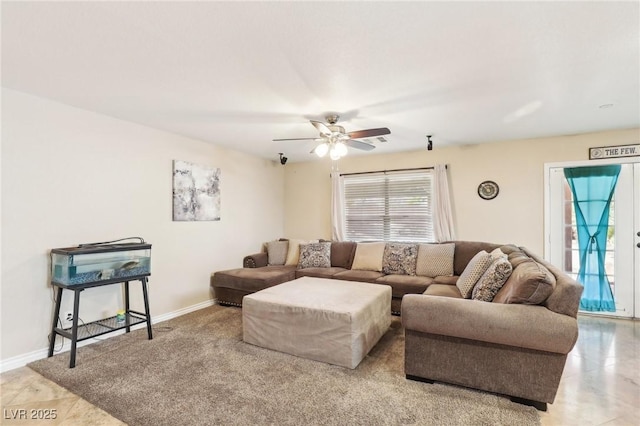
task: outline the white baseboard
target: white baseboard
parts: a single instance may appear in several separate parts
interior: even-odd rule
[[[49,347],[16,356],[0,361],[0,372],[4,372],[25,366],[29,363],[44,358],[48,357],[48,348]],[[150,321],[154,324],[172,319],[200,309],[215,305],[216,299],[211,299],[206,301],[168,313],[152,317]],[[107,334],[95,339],[90,339],[77,343],[78,348],[91,343],[124,334],[124,329],[119,331]],[[69,351],[71,347],[71,343],[68,339],[64,339],[64,343],[61,348],[55,350],[55,354]],[[134,330],[146,327],[144,323],[130,327]]]

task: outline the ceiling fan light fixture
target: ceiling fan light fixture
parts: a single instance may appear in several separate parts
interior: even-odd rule
[[[321,158],[325,156],[329,150],[329,147],[327,143],[325,142],[326,143],[322,143],[315,148],[315,152],[317,156]]]
[[[338,156],[341,157],[347,155],[348,152],[347,147],[343,142],[337,142],[334,148]]]
[[[315,153],[318,157],[323,157],[328,154],[334,161],[348,154],[348,147],[368,151],[374,149],[375,145],[366,141],[357,140],[381,136],[390,134],[389,128],[379,128],[359,130],[347,133],[343,127],[336,124],[339,118],[338,114],[330,114],[326,116],[326,124],[316,120],[309,120],[319,133],[320,138],[275,139],[273,139],[274,142],[294,140],[313,140],[317,144],[310,152],[311,154]],[[384,142],[384,138],[377,139]]]
[[[329,153],[331,159],[335,161],[336,160],[337,160],[341,157],[337,151],[335,146],[333,147],[332,147]]]

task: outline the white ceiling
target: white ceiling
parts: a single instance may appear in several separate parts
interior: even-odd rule
[[[2,3],[2,86],[272,159],[283,151],[293,161],[312,160],[313,141],[272,142],[273,138],[314,137],[318,135],[307,119],[322,119],[326,112],[338,112],[347,131],[389,126],[389,143],[379,144],[374,153],[425,149],[427,133],[432,135],[436,147],[640,127],[640,2],[424,2],[420,3],[370,2],[18,2]]]

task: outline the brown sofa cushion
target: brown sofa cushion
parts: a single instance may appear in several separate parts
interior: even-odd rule
[[[375,283],[377,279],[383,276],[384,274],[380,272],[375,271],[359,270],[349,270],[342,272],[338,273],[333,276],[334,279],[338,279],[363,282]]]
[[[556,279],[556,285],[552,294],[545,300],[544,305],[549,309],[558,313],[576,318],[579,307],[579,302],[583,290],[583,286],[575,280],[555,266],[551,264],[534,253],[529,252],[524,249],[531,258],[544,266],[553,274]]]
[[[508,259],[514,269],[520,264],[524,262],[530,261],[531,259],[529,256],[522,251],[514,251],[508,255]]]
[[[295,278],[299,278],[305,276],[315,277],[320,278],[332,278],[335,274],[346,271],[348,269],[337,267],[330,267],[328,268],[310,268],[300,269],[296,270],[295,274]]]
[[[451,285],[455,286],[459,277],[457,276],[438,276],[434,278],[434,283],[436,284],[440,284]]]
[[[392,287],[392,297],[401,297],[406,294],[419,294],[425,291],[426,288],[433,283],[433,278],[427,277],[391,274],[393,275],[386,275],[379,278],[375,281],[378,284],[388,285]]]
[[[275,285],[295,279],[295,266],[265,266],[257,268],[243,268],[216,272],[213,276],[211,284],[215,287],[222,287],[251,292],[255,292]]]
[[[523,371],[531,368],[532,355],[527,349],[567,355],[573,347],[578,336],[578,325],[576,320],[568,316],[559,315],[542,306],[533,306],[483,303],[449,297],[436,297],[420,295],[405,295],[402,302],[402,324],[407,334],[413,331],[430,334],[464,339],[468,342],[456,346],[459,351],[467,353],[474,347],[482,346],[483,342],[512,347],[499,350],[495,354],[502,357],[504,362],[515,363],[513,369]],[[460,362],[467,363],[480,360],[462,356]],[[549,354],[541,354],[540,362],[551,361]],[[532,380],[530,386],[539,386],[537,382]],[[511,380],[519,380],[517,372]],[[426,290],[431,293],[433,285]],[[437,358],[436,350],[432,358]],[[561,371],[557,375],[559,381]],[[540,375],[535,373],[532,378]],[[490,380],[490,373],[486,380]]]
[[[512,264],[516,264],[510,277],[494,298],[492,302],[511,304],[525,304],[536,305],[541,304],[553,293],[556,283],[555,277],[547,268],[530,258],[525,259],[519,254]],[[509,255],[509,260],[511,261],[513,255]]]
[[[357,244],[355,242],[345,241],[342,242],[336,241],[331,243],[331,266],[334,267],[349,269],[351,268]]]
[[[438,296],[458,298],[463,298],[459,290],[456,285],[438,284],[432,284],[427,288],[423,294],[433,296]]]
[[[517,252],[521,252],[522,250],[517,246],[513,244],[508,244],[500,247],[500,249],[504,254],[509,255],[512,253]]]
[[[418,250],[417,244],[397,243],[387,243],[384,249],[382,270],[385,274],[416,275],[416,261]]]
[[[496,248],[502,247],[502,245],[483,242],[469,241],[455,241],[454,262],[454,275],[460,276],[472,258],[480,251],[484,250],[490,253]]]

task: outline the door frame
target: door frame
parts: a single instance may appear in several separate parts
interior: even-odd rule
[[[545,260],[550,261],[551,243],[551,212],[550,208],[551,200],[551,179],[550,172],[552,168],[582,167],[587,166],[607,165],[616,164],[638,164],[633,168],[639,172],[634,174],[634,182],[636,188],[640,188],[640,157],[628,157],[624,158],[618,158],[595,160],[590,160],[568,161],[548,163],[544,163],[544,252],[543,256]],[[640,258],[640,254],[636,251],[633,257],[637,260],[634,269],[634,276],[633,289],[634,293],[633,304],[634,313],[633,318],[640,318],[640,265],[637,264]],[[640,195],[637,190],[634,194],[633,204],[636,214],[634,218],[634,233],[640,231]],[[640,238],[636,236],[636,242],[640,242]],[[558,266],[562,269],[561,265]]]

